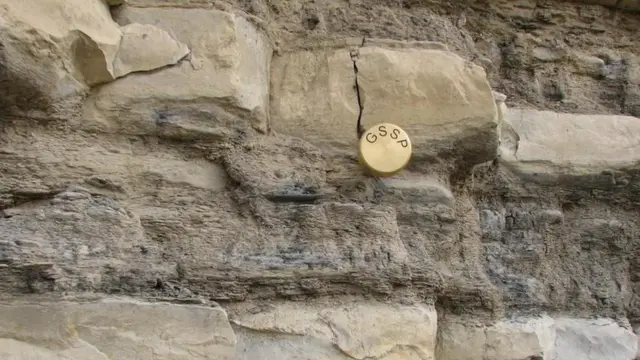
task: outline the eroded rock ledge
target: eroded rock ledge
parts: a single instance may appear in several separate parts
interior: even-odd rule
[[[38,359],[84,359],[195,360],[202,359],[237,360],[275,359],[338,360],[366,359],[381,360],[417,360],[440,359],[451,360],[572,359],[596,360],[609,359],[632,359],[637,349],[636,335],[610,319],[588,319],[553,318],[546,316],[510,319],[489,326],[475,325],[464,319],[438,319],[434,308],[426,305],[400,305],[357,300],[299,303],[248,303],[231,305],[227,311],[219,307],[139,301],[124,297],[80,302],[63,301],[49,302],[26,300],[0,304],[0,356],[7,360]]]
[[[516,360],[631,359],[638,348],[631,328],[640,322],[639,247],[640,159],[638,118],[563,114],[505,106],[505,96],[492,91],[485,68],[468,61],[438,42],[379,39],[343,39],[272,55],[272,40],[246,18],[197,2],[176,10],[148,2],[120,8],[112,15],[102,1],[37,0],[31,10],[16,2],[0,2],[2,42],[0,49],[1,90],[0,143],[0,315],[0,353],[8,358],[113,359],[329,359],[390,360],[433,359]],[[365,124],[392,120],[411,132],[417,150],[410,166],[397,178],[376,180],[362,176],[354,157],[356,103],[354,60],[364,101]],[[609,76],[615,66],[589,57],[575,67],[591,76]],[[541,46],[529,50],[543,61],[554,61],[558,52]],[[145,303],[116,295],[202,304],[178,305],[168,302]],[[86,294],[103,294],[107,300],[79,302]],[[630,80],[625,90],[633,101],[635,82]],[[66,301],[43,302],[65,294]],[[218,300],[223,307],[206,305]]]
[[[132,24],[121,27],[112,19],[107,5],[101,0],[34,0],[27,3],[4,0],[0,2],[0,15],[4,21],[0,27],[0,83],[4,84],[0,90],[0,107],[5,115],[13,115],[45,118],[73,116],[91,86],[112,81],[133,72],[149,71],[176,64],[190,53],[189,48],[165,31],[152,25]]]

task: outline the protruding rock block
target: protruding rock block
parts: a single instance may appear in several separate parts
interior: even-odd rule
[[[365,128],[381,123],[396,124],[406,131],[411,139],[415,155],[451,157],[473,164],[483,162],[495,157],[498,139],[497,124],[498,116],[494,99],[483,69],[438,46],[418,46],[419,44],[393,44],[374,41],[356,50],[347,48],[329,49],[290,53],[274,58],[272,69],[272,97],[271,105],[272,127],[277,131],[304,138],[319,145],[357,149],[356,122],[359,112],[357,90],[364,108],[362,119]],[[356,75],[353,58],[358,71],[358,89],[354,88]]]
[[[35,359],[72,359],[95,360],[113,359],[168,360],[199,360],[212,359],[229,360],[234,359],[236,338],[223,309],[192,305],[181,305],[165,303],[148,303],[122,299],[111,299],[101,301],[82,303],[60,302],[15,302],[0,305],[0,358],[10,360]]]
[[[134,8],[125,7],[115,13],[115,19],[126,29],[136,23],[161,28],[189,47],[191,51],[188,59],[176,66],[149,73],[131,75],[97,89],[88,100],[84,117],[86,121],[78,125],[106,131],[147,134],[160,128],[177,127],[202,133],[240,126],[240,119],[251,119],[246,124],[262,130],[267,129],[269,74],[270,60],[272,52],[268,38],[244,18],[223,11],[204,9]]]
[[[286,303],[263,308],[263,311],[256,312],[255,306],[240,305],[230,310],[230,317],[238,335],[238,360],[269,359],[293,359],[302,358],[312,360],[334,359],[339,360],[362,359],[399,360],[415,360],[434,359],[436,337],[437,317],[435,309],[429,306],[390,304],[357,301],[347,305],[343,303],[338,305],[318,304],[311,302],[305,304],[295,303]]]
[[[27,2],[0,0],[0,82],[7,85],[0,88],[0,106],[4,113],[44,117],[54,115],[65,118],[75,115],[89,87],[111,81],[132,72],[151,70],[174,64],[190,52],[188,48],[164,31],[152,26],[133,25],[122,30],[112,19],[107,4],[101,0],[34,0]]]
[[[440,323],[437,358],[451,360],[484,360],[541,359],[560,360],[575,359],[602,360],[633,359],[637,351],[636,337],[633,332],[618,325],[615,321],[606,318],[592,319],[553,318],[544,315],[537,317],[517,318],[501,321],[490,326],[474,324],[467,320],[450,320]]]
[[[167,32],[153,25],[133,23],[122,27],[123,35],[120,44],[118,55],[114,60],[113,71],[115,77],[120,77],[133,72],[146,71],[154,70],[171,64],[175,64],[189,54],[189,48],[184,44],[175,39]]]
[[[518,135],[518,143],[510,142],[501,147],[501,158],[506,165],[511,166],[526,174],[551,175],[597,173],[602,171],[628,168],[636,165],[640,160],[640,121],[636,117],[615,115],[581,115],[512,108],[507,110],[505,119]]]

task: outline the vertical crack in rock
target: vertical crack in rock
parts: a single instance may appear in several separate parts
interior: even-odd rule
[[[358,81],[358,70],[357,61],[359,57],[359,48],[351,50],[350,54],[353,65],[354,73],[354,86],[356,93],[359,110],[356,128],[358,139],[360,139],[365,130],[361,123],[364,107],[364,100],[360,88]],[[360,46],[360,47],[364,46],[365,42],[365,38],[364,37]]]
[[[362,118],[364,110],[364,91],[360,87],[358,80],[359,68],[358,70],[357,62],[359,58],[359,49],[365,45],[366,40],[363,36],[362,42],[359,47],[351,50],[350,55],[353,64],[354,76],[354,86],[359,110],[357,120],[356,128],[358,140],[361,138],[365,131],[365,129],[362,123]],[[375,201],[379,200],[384,194],[386,187],[382,180],[377,177],[372,177],[373,199]]]

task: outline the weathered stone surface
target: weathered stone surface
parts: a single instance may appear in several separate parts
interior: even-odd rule
[[[302,136],[317,144],[356,148],[356,121],[359,111],[356,92],[354,66],[350,52],[357,51],[358,84],[363,106],[363,123],[366,127],[385,122],[395,123],[409,133],[417,155],[434,155],[459,157],[464,161],[475,163],[489,160],[494,156],[497,143],[497,114],[492,94],[483,70],[466,62],[455,54],[442,49],[389,47],[373,43],[355,50],[349,48],[288,53],[274,59],[272,70],[272,126],[275,130],[295,136]],[[450,153],[452,146],[456,148],[455,154]]]
[[[536,312],[540,308],[552,308],[561,311],[577,307],[601,314],[616,316],[630,299],[633,285],[627,274],[629,263],[626,256],[634,245],[633,234],[636,222],[633,212],[620,211],[610,216],[597,205],[592,209],[564,209],[542,206],[531,201],[516,199],[498,205],[489,201],[480,207],[480,220],[486,272],[493,284],[502,291],[505,305],[516,312]],[[567,208],[570,200],[560,196],[559,200]]]
[[[120,77],[129,73],[140,71],[148,71],[175,64],[189,54],[189,50],[187,46],[173,38],[165,31],[152,25],[145,25],[134,23],[121,27],[123,34],[120,43],[117,55],[113,63],[113,73],[114,77]]]
[[[472,325],[461,319],[452,320],[440,323],[438,339],[437,359],[456,360],[500,360],[545,359],[559,360],[582,359],[596,360],[633,359],[637,350],[636,337],[633,332],[620,326],[613,320],[604,318],[592,320],[586,319],[558,318],[554,319],[545,315],[540,317],[530,318],[517,318],[498,322],[490,326]]]
[[[43,359],[78,360],[134,359],[175,360],[213,359],[228,360],[234,359],[236,337],[228,321],[224,309],[200,306],[159,303],[147,303],[128,300],[114,299],[83,303],[60,302],[6,303],[0,305],[0,358],[8,360]]]
[[[556,320],[555,326],[556,336],[553,355],[549,358],[553,360],[576,359],[595,360],[634,359],[638,348],[636,337],[633,332],[620,326],[614,321],[607,319],[588,320],[563,318]]]
[[[121,29],[112,19],[107,6],[102,0],[33,0],[28,6],[21,2],[9,1],[0,1],[0,17],[4,20],[0,25],[2,40],[0,44],[0,82],[5,84],[0,91],[0,106],[8,113],[41,117],[53,115],[66,118],[75,115],[90,86],[110,81],[134,71],[146,71],[173,64],[188,53],[186,46],[173,39],[165,32],[152,26],[143,27],[136,25],[125,28],[124,39]]]
[[[0,91],[0,103],[2,108],[13,113],[24,112],[33,109],[45,112],[58,111],[67,114],[80,103],[86,89],[84,84],[92,84],[110,79],[111,63],[116,54],[121,35],[118,25],[111,19],[107,6],[100,0],[36,0],[28,2],[0,1],[0,36],[2,40],[0,48],[0,81],[3,85]]]
[[[586,122],[573,115],[534,115],[544,121],[528,123],[527,116],[511,117],[506,103],[565,111],[633,114],[638,103],[637,17],[628,13],[569,3],[497,0],[460,8],[456,2],[309,2],[133,0],[111,10],[121,27],[115,26],[102,3],[97,16],[89,11],[93,3],[65,2],[69,23],[60,24],[18,3],[0,3],[4,33],[20,38],[2,37],[2,63],[13,66],[4,75],[19,92],[7,90],[6,105],[22,111],[18,120],[0,112],[0,298],[7,300],[30,293],[38,298],[120,294],[194,302],[199,299],[222,300],[232,313],[239,342],[231,355],[241,359],[432,359],[437,307],[443,348],[459,358],[572,360],[575,344],[588,344],[584,358],[603,357],[599,349],[622,359],[632,352],[628,331],[610,322],[541,318],[546,311],[558,316],[627,319],[640,324],[640,248],[638,244],[640,177],[635,158],[637,128],[633,118]],[[351,47],[359,48],[356,61],[367,126],[378,120],[397,122],[415,135],[416,155],[410,167],[390,180],[364,177],[354,156],[357,105]],[[8,339],[12,348],[50,358],[90,351],[79,358],[132,358],[127,349],[149,354],[142,342],[170,357],[157,332],[138,341],[126,329],[143,329],[136,310],[119,311],[135,324],[110,326],[97,308],[74,312],[85,326],[65,349]],[[86,36],[74,24],[98,16],[123,35],[102,40],[99,31]],[[51,94],[50,83],[75,102],[65,103],[60,96],[39,105],[35,94]],[[204,326],[184,331],[214,342],[216,332]],[[147,313],[155,330],[175,321]],[[36,121],[24,115],[35,106],[39,120],[52,120],[51,112],[64,121]],[[109,63],[105,54],[117,37],[117,53]],[[279,55],[269,75],[271,42]],[[493,161],[500,138],[501,159]],[[485,76],[499,92],[491,92]],[[560,134],[568,129],[575,139]]]
[[[332,304],[306,304],[284,303],[264,306],[260,309],[254,305],[240,306],[230,310],[230,316],[238,337],[237,355],[239,360],[295,359],[322,360],[372,359],[381,360],[433,360],[436,336],[437,316],[434,308],[428,306],[394,305],[372,302],[357,301],[347,305]]]
[[[454,360],[508,360],[541,358],[545,359],[551,355],[554,349],[555,333],[554,320],[545,316],[538,318],[525,318],[501,321],[491,326],[484,326],[480,324],[473,325],[463,319],[450,320],[445,322],[441,322],[439,327],[437,359]]]
[[[627,71],[628,77],[625,88],[625,92],[623,96],[626,110],[633,116],[640,117],[640,55],[635,57],[629,57],[624,61],[627,65]]]
[[[623,9],[627,10],[640,11],[640,1],[636,0],[570,0],[573,2],[584,3],[588,4],[601,5],[607,7],[618,9]]]
[[[90,135],[81,133],[47,132],[40,129],[29,129],[28,125],[22,124],[4,132],[4,142],[0,147],[0,180],[0,203],[4,209],[16,207],[23,202],[28,202],[41,196],[46,198],[53,196],[73,184],[100,189],[108,195],[132,200],[156,187],[154,182],[162,181],[165,189],[173,188],[198,189],[204,191],[220,191],[225,188],[227,180],[225,170],[220,166],[203,159],[186,160],[178,149],[171,149],[161,144],[147,144],[137,139],[128,139],[116,136]]]
[[[269,72],[271,53],[269,40],[253,25],[239,16],[216,10],[195,9],[131,8],[126,6],[116,12],[115,19],[124,27],[135,23],[158,26],[189,47],[191,51],[188,59],[177,66],[146,74],[132,75],[101,87],[92,93],[85,108],[84,121],[77,126],[104,131],[140,134],[155,132],[160,128],[179,127],[193,133],[216,133],[222,128],[232,128],[250,124],[259,129],[267,130]]]
[[[507,164],[529,173],[538,172],[552,172],[563,171],[570,173],[594,172],[632,167],[640,161],[640,145],[637,140],[640,130],[640,122],[638,118],[627,116],[565,114],[544,111],[510,108],[507,112],[507,121],[519,136],[519,142],[513,148],[501,149],[501,158]]]
[[[606,76],[607,72],[605,60],[599,57],[586,55],[577,53],[578,54],[573,54],[572,61],[575,68],[575,72],[579,74],[586,75],[596,78],[601,78]]]

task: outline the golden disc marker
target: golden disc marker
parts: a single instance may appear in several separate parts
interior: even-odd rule
[[[369,128],[361,137],[359,143],[359,157],[360,163],[364,166],[374,175],[380,177],[387,177],[398,173],[408,164],[412,153],[412,145],[409,137],[405,131],[396,125],[388,123],[382,123]]]

